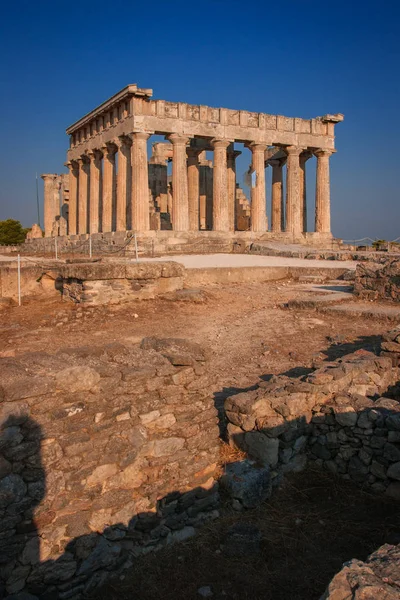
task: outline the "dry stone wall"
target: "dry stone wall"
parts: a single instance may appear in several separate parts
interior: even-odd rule
[[[355,293],[361,298],[369,300],[388,300],[400,302],[400,260],[396,259],[394,260],[385,261],[382,263],[376,263],[358,264],[356,268],[356,275],[354,289]]]
[[[24,591],[36,596],[62,599],[77,598],[104,582],[108,575],[129,566],[135,557],[192,535],[199,524],[218,516],[218,490],[214,479],[217,458],[219,429],[202,347],[179,340],[160,340],[148,338],[140,346],[126,347],[118,343],[98,348],[65,348],[55,355],[40,353],[22,355],[16,359],[0,359],[0,567],[0,597]]]
[[[399,566],[400,560],[400,545],[385,544],[367,558],[365,562],[354,559],[344,564],[343,568],[333,579],[320,600],[398,600],[400,596]]]
[[[327,364],[306,376],[294,378],[283,376],[274,376],[267,382],[262,382],[257,389],[232,396],[225,401],[225,410],[228,421],[227,430],[229,441],[248,453],[252,457],[270,468],[272,478],[280,477],[283,473],[304,468],[307,458],[314,461],[320,466],[379,492],[400,498],[400,394],[397,385],[399,373],[397,365],[400,354],[400,344],[391,341],[393,352],[378,357],[370,352],[359,351]],[[386,334],[386,339],[400,339],[400,328]],[[391,397],[384,397],[384,393],[390,393]]]

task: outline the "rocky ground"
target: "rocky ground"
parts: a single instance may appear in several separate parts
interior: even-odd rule
[[[23,305],[2,311],[0,315],[0,356],[15,355],[28,351],[42,351],[55,352],[62,346],[102,345],[114,341],[137,343],[145,336],[184,337],[202,344],[210,350],[209,368],[217,375],[220,387],[244,387],[255,384],[258,379],[272,373],[282,373],[304,367],[310,367],[314,361],[333,358],[359,347],[378,347],[379,333],[393,326],[386,321],[317,313],[312,309],[286,309],[281,307],[290,300],[310,297],[303,284],[288,281],[209,286],[200,293],[191,292],[181,299],[155,299],[105,307],[83,308],[57,298],[24,300]]]
[[[309,470],[287,478],[285,484],[265,503],[257,509],[238,514],[226,507],[221,518],[202,529],[200,533],[189,541],[142,558],[123,577],[97,592],[90,600],[157,600],[200,600],[205,597],[214,600],[319,600],[334,575],[340,571],[344,562],[356,557],[363,561],[383,543],[395,544],[400,541],[400,519],[397,502],[365,494],[348,482],[335,479],[319,471]],[[394,584],[393,595],[376,595],[376,578],[373,595],[368,595],[368,581],[362,594],[353,596],[342,582],[335,582],[328,600],[394,600],[399,598]],[[339,595],[343,588],[347,594]],[[399,573],[395,566],[391,570]]]
[[[0,314],[0,356],[12,356],[27,352],[57,352],[61,347],[103,345],[110,342],[137,343],[145,336],[182,337],[198,342],[209,350],[210,358],[208,368],[216,377],[215,397],[219,404],[235,390],[248,388],[271,374],[300,374],[314,366],[360,348],[378,350],[381,342],[380,334],[394,325],[386,321],[341,314],[320,313],[310,308],[289,309],[284,307],[289,300],[307,298],[308,293],[302,284],[291,281],[210,286],[199,292],[179,294],[168,299],[158,299],[106,307],[86,308],[63,302],[59,298],[23,300],[23,306],[3,310]],[[141,559],[124,580],[101,592],[96,598],[183,599],[207,597],[234,599],[310,600],[319,598],[335,573],[339,571],[344,561],[356,558],[363,560],[383,543],[400,541],[400,525],[397,505],[393,501],[365,495],[348,484],[318,473],[300,474],[289,477],[284,488],[275,494],[269,503],[240,517],[241,521],[252,523],[262,534],[260,543],[255,542],[256,551],[245,558],[228,556],[222,549],[228,530],[239,517],[227,510],[224,517],[191,541],[158,554]]]

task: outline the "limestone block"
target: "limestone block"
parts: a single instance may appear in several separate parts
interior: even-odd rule
[[[247,445],[250,456],[260,460],[263,464],[275,467],[278,462],[278,458],[279,440],[275,438],[269,438],[262,433],[258,432],[249,432],[245,434],[245,441]]]
[[[262,467],[258,466],[253,461],[247,460],[229,464],[226,467],[224,475],[221,480],[221,483],[233,499],[239,500],[245,508],[252,508],[257,506],[271,495],[271,481],[269,467],[267,466]]]
[[[85,366],[67,368],[61,371],[56,374],[56,384],[58,389],[71,392],[72,393],[91,390],[100,380],[100,374],[92,368]]]

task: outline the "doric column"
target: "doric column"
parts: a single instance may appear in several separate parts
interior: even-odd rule
[[[177,231],[189,231],[189,212],[188,189],[187,157],[186,148],[189,138],[178,134],[172,134],[167,137],[173,144],[172,196],[173,203],[172,210],[172,221],[173,229]]]
[[[235,231],[236,227],[236,213],[235,209],[236,201],[236,158],[242,153],[239,151],[235,151],[233,143],[228,146],[227,152],[227,170],[228,192],[229,227],[229,231]]]
[[[285,231],[292,233],[296,236],[300,234],[302,230],[302,222],[300,212],[300,185],[299,180],[300,176],[299,157],[303,149],[295,146],[289,146],[284,149],[287,155],[287,169],[286,192],[286,224]]]
[[[69,188],[68,223],[68,235],[76,235],[77,231],[77,217],[78,195],[78,165],[74,160],[66,164],[69,170]]]
[[[280,232],[284,230],[284,208],[283,199],[282,176],[282,172],[284,161],[285,160],[279,159],[268,160],[272,168],[272,194],[271,205],[272,203],[271,212],[271,232]]]
[[[300,196],[300,216],[302,224],[302,231],[305,232],[307,231],[307,204],[306,181],[306,161],[312,156],[312,152],[306,150],[300,154],[300,160],[299,164],[300,170],[300,178],[299,182],[300,190],[299,194]]]
[[[101,232],[111,232],[113,224],[113,211],[115,192],[115,151],[116,149],[114,145],[110,144],[102,148],[103,158],[102,185],[102,225]]]
[[[89,203],[90,207],[89,214],[89,233],[95,233],[99,232],[100,199],[100,185],[101,163],[101,152],[94,150],[88,153],[88,156],[90,160],[90,192]]]
[[[265,172],[265,155],[266,145],[261,144],[251,143],[249,147],[252,153],[252,168],[256,175],[256,179],[254,187],[251,188],[251,231],[262,232],[268,230],[266,207],[266,195]]]
[[[188,200],[189,222],[189,230],[194,231],[199,231],[199,201],[200,197],[199,192],[199,150],[195,148],[187,147],[187,167],[188,189]]]
[[[45,237],[51,237],[53,224],[57,215],[59,214],[59,209],[55,201],[55,196],[54,189],[55,183],[57,176],[53,174],[44,174],[40,176],[44,181],[44,223]]]
[[[332,151],[320,149],[314,153],[317,158],[316,183],[316,197],[315,220],[315,231],[321,233],[331,233],[330,214],[330,184],[329,161]]]
[[[151,134],[144,132],[135,132],[131,134],[132,143],[131,152],[132,178],[131,183],[131,226],[134,231],[148,231],[150,227],[149,200],[148,165],[147,154],[147,140]]]
[[[221,140],[215,139],[211,141],[214,151],[213,186],[213,230],[218,231],[230,231],[229,216],[228,189],[227,162],[227,149],[230,143],[228,140]]]
[[[116,207],[116,231],[123,231],[127,230],[127,217],[128,195],[130,179],[129,177],[130,165],[130,152],[131,140],[125,136],[120,136],[116,142],[118,150],[117,190]]]
[[[87,234],[88,210],[89,184],[89,165],[87,157],[82,157],[78,159],[79,170],[78,213],[78,234]]]

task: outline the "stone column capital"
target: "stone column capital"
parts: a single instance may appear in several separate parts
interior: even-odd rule
[[[117,147],[118,150],[126,148],[129,148],[132,144],[132,142],[131,138],[125,135],[120,135],[122,136],[119,136],[113,140],[113,144]]]
[[[90,161],[89,157],[86,155],[81,155],[76,161],[78,165],[78,168],[81,170],[89,165]]]
[[[229,150],[228,148],[227,154],[227,158],[230,159],[235,159],[240,155],[243,153],[241,151],[233,150]]]
[[[199,148],[187,147],[186,151],[187,153],[188,159],[193,161],[197,161],[199,156],[203,151],[203,149]]]
[[[256,152],[261,152],[265,153],[267,146],[266,144],[262,144],[255,142],[250,142],[245,146],[248,147],[253,153]]]
[[[114,161],[115,159],[115,154],[117,149],[115,145],[113,144],[107,144],[101,148],[101,152],[103,156],[104,159],[108,159],[110,161]]]
[[[282,148],[287,155],[290,156],[300,156],[301,153],[305,150],[303,147],[291,146],[287,146]]]
[[[269,159],[266,164],[272,166],[270,167],[276,168],[283,167],[286,161],[286,158],[282,158],[280,159]]]
[[[190,137],[180,134],[174,133],[166,136],[167,139],[174,145],[182,145],[186,146],[189,142]]]
[[[332,150],[324,149],[318,149],[314,151],[314,155],[319,158],[324,157],[329,158],[333,153],[333,151]]]
[[[219,148],[228,148],[228,146],[232,143],[230,140],[220,139],[215,138],[211,140],[211,144],[214,149]]]
[[[303,165],[304,165],[307,160],[308,160],[313,156],[313,152],[310,150],[304,150],[300,155],[300,164]]]
[[[97,162],[95,161],[100,161],[102,157],[102,153],[101,151],[97,149],[94,149],[87,152],[87,155],[90,161]]]
[[[131,139],[142,140],[146,140],[150,137],[151,133],[142,131],[133,131],[130,135]]]
[[[45,181],[46,179],[55,180],[57,176],[56,174],[41,174],[41,178]]]
[[[65,163],[63,164],[71,171],[75,171],[75,173],[78,169],[78,165],[76,161],[74,160],[72,160]]]

